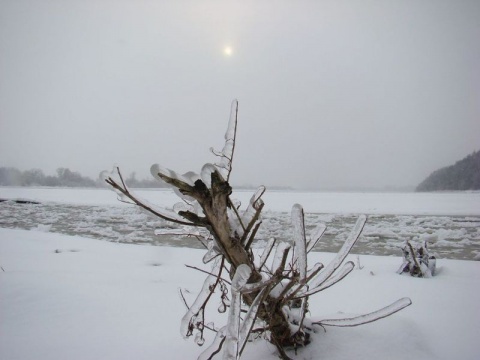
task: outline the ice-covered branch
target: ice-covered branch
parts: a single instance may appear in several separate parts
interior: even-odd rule
[[[192,335],[193,331],[195,328],[195,322],[198,315],[204,308],[209,299],[213,292],[216,286],[220,280],[223,267],[223,259],[217,258],[217,259],[212,267],[212,272],[205,280],[201,290],[196,299],[182,319],[181,322],[180,333],[181,331],[182,336],[186,338]]]
[[[305,226],[304,219],[304,212],[302,206],[298,204],[295,204],[292,209],[291,217],[294,228],[294,238],[295,246],[294,263],[299,272],[299,280],[302,284],[306,279],[307,267],[307,262],[306,255],[307,257],[306,244]]]
[[[227,130],[225,134],[225,143],[222,151],[222,155],[220,159],[220,163],[218,164],[218,168],[223,178],[227,181],[229,181],[230,176],[232,168],[233,157],[235,148],[236,140],[237,125],[238,107],[238,102],[235,98],[232,102],[229,122]]]
[[[120,171],[118,167],[116,169],[120,181],[116,180],[113,173],[110,176],[103,173],[105,177],[105,182],[111,186],[116,191],[122,195],[123,197],[132,201],[132,203],[140,207],[158,217],[171,222],[183,225],[198,226],[191,222],[187,221],[176,213],[150,203],[146,200],[137,195],[128,188],[124,182]]]
[[[237,360],[239,355],[240,327],[241,294],[241,289],[247,282],[252,272],[249,266],[241,264],[237,269],[233,278],[231,287],[232,295],[231,303],[226,334],[225,347],[223,357],[224,360]]]
[[[307,253],[309,253],[315,246],[321,238],[326,230],[327,226],[325,224],[321,224],[316,227],[311,236],[310,239],[307,244]]]
[[[408,298],[403,298],[396,301],[390,305],[376,311],[356,317],[340,319],[326,319],[318,321],[313,321],[312,325],[328,326],[347,327],[351,327],[373,322],[391,315],[412,304],[411,300]]]
[[[341,265],[360,235],[366,222],[367,218],[365,215],[360,215],[351,233],[345,242],[340,250],[335,257],[322,272],[321,272],[308,283],[310,289],[314,289],[322,285],[325,281],[329,279],[336,270]],[[300,296],[306,294],[306,291],[300,291],[298,295]]]

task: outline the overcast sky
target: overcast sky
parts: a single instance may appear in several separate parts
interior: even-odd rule
[[[0,0],[0,166],[14,166],[22,170],[38,168],[51,175],[59,167],[66,167],[94,178],[102,171],[118,163],[126,175],[136,172],[138,178],[148,177],[151,164],[157,163],[181,172],[198,171],[204,163],[215,161],[208,148],[222,149],[232,99],[239,99],[239,127],[232,182],[238,184],[316,188],[381,188],[385,186],[415,186],[435,169],[449,165],[480,148],[480,1],[227,1],[148,1]]]

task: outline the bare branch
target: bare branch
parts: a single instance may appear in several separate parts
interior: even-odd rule
[[[194,226],[199,226],[191,222],[182,221],[169,216],[163,214],[158,211],[153,209],[153,207],[149,205],[145,202],[134,195],[126,188],[122,188],[115,180],[110,177],[104,181],[108,184],[128,198],[132,200],[134,204],[146,210],[156,216],[165,220],[175,223],[183,225]]]

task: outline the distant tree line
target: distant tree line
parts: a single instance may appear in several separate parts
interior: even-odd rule
[[[67,168],[57,168],[55,176],[45,175],[41,169],[33,169],[22,171],[12,167],[0,167],[0,185],[5,186],[34,186],[67,187],[94,187],[98,184],[93,180]]]
[[[72,171],[67,168],[58,168],[55,175],[45,175],[41,169],[32,169],[24,171],[19,170],[13,167],[0,167],[0,186],[37,186],[60,187],[101,187],[106,186],[102,179],[93,180],[89,177],[83,176],[78,172]],[[134,172],[125,180],[127,185],[134,188],[152,188],[165,187],[165,185],[154,179],[148,180],[137,180]]]
[[[459,161],[458,161],[453,165],[436,170],[417,186],[416,191],[431,191],[454,190],[480,190],[480,151],[476,151]]]

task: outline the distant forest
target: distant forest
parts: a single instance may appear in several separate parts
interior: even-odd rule
[[[93,180],[89,177],[83,176],[78,172],[72,171],[67,168],[58,168],[54,176],[45,175],[41,169],[34,169],[21,171],[13,167],[0,167],[0,186],[37,186],[60,187],[104,187],[105,183],[100,179]],[[153,188],[166,187],[166,185],[155,179],[146,179],[140,180],[136,178],[135,173],[132,173],[129,177],[125,179],[127,185],[133,188]]]
[[[459,161],[458,161],[453,165],[436,170],[417,186],[416,191],[422,192],[427,191],[458,190],[480,190],[480,151],[476,151]]]

